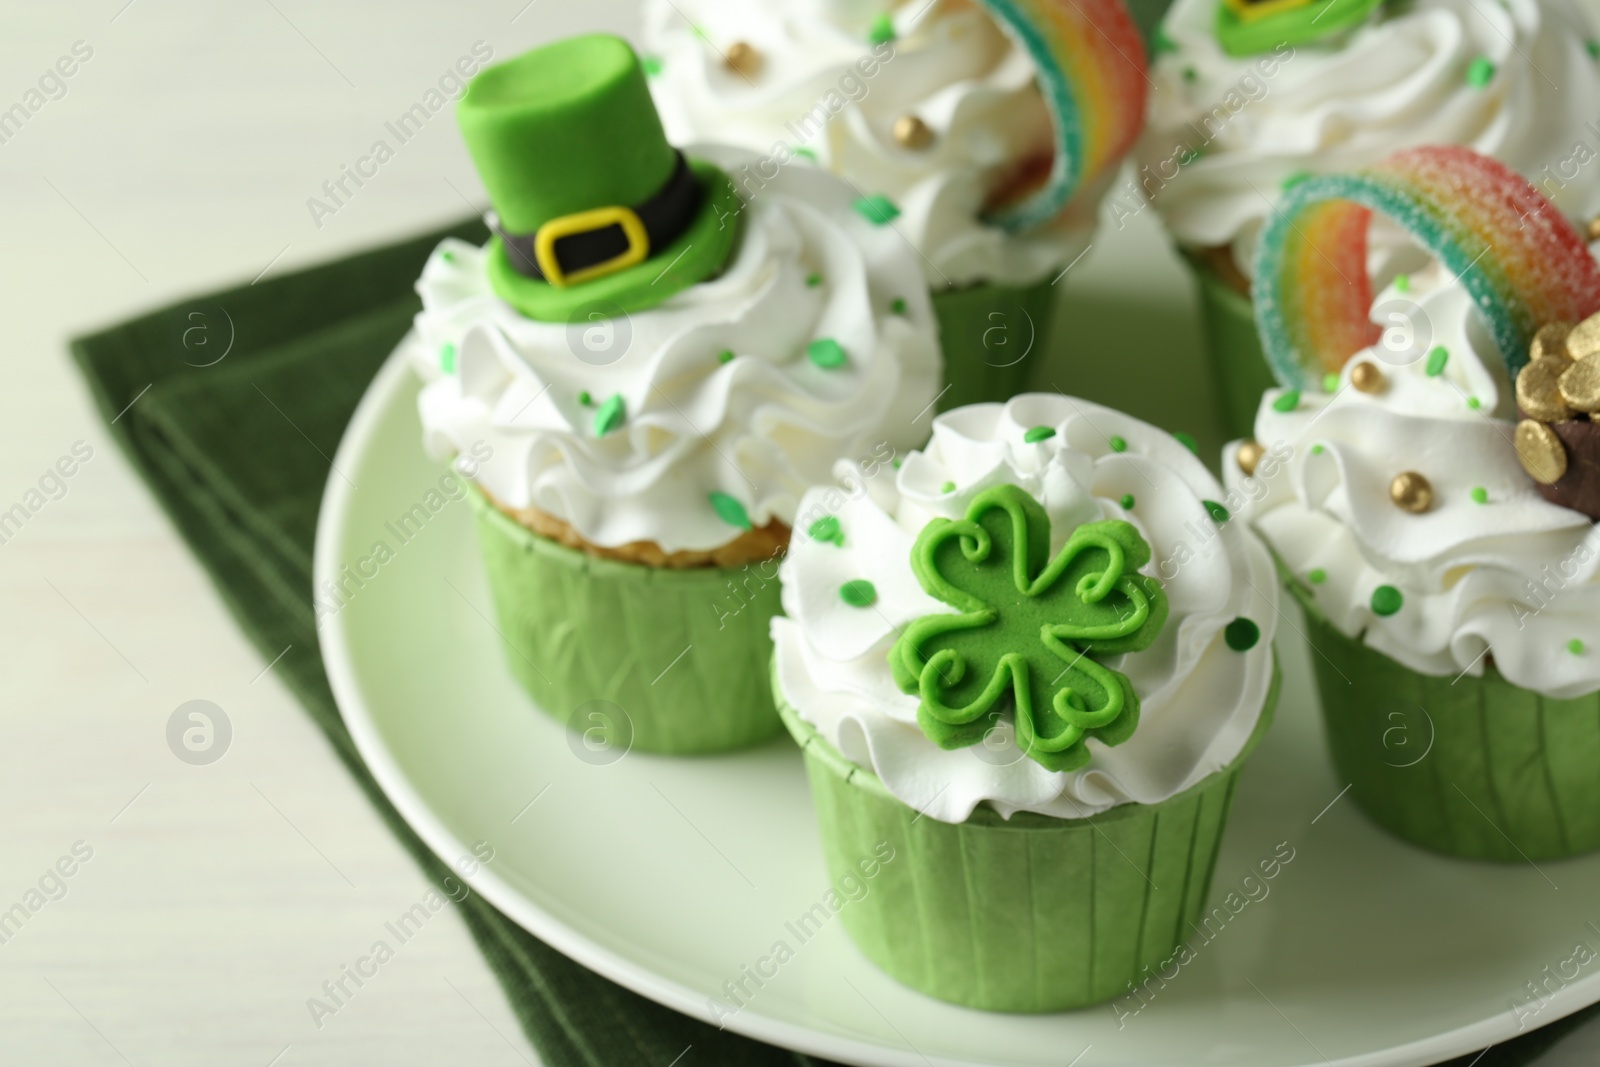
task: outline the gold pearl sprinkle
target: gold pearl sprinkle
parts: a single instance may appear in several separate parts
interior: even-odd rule
[[[1586,357],[1570,364],[1562,364],[1563,370],[1558,379],[1560,397],[1574,410],[1585,412],[1600,412],[1600,353]]]
[[[1358,390],[1364,393],[1376,395],[1383,392],[1387,386],[1387,380],[1381,369],[1372,363],[1363,361],[1355,365],[1351,371],[1351,383]]]
[[[1546,422],[1562,421],[1572,417],[1572,412],[1559,389],[1559,383],[1574,364],[1556,357],[1551,356],[1528,363],[1519,373],[1516,383],[1517,408],[1527,417]]]
[[[755,47],[746,42],[738,41],[730,45],[725,54],[725,64],[730,71],[748,78],[755,76],[760,70],[763,64],[763,56]]]
[[[892,131],[895,142],[905,148],[915,150],[924,149],[931,145],[935,137],[933,130],[916,114],[905,114],[896,119]]]
[[[1255,440],[1246,440],[1240,444],[1236,454],[1236,462],[1239,468],[1245,475],[1250,476],[1254,474],[1266,450]]]
[[[1571,359],[1578,360],[1600,352],[1600,313],[1589,317],[1572,328],[1566,339],[1566,348]]]
[[[1554,357],[1566,361],[1571,359],[1566,343],[1573,327],[1571,323],[1557,321],[1548,323],[1539,329],[1532,342],[1530,350],[1530,361],[1536,361],[1543,358]]]
[[[1596,216],[1588,221],[1586,228],[1587,239],[1591,242],[1600,241],[1600,216]]]
[[[1555,432],[1548,425],[1526,418],[1517,425],[1514,441],[1519,460],[1527,473],[1537,482],[1544,484],[1553,484],[1560,480],[1567,470],[1567,458],[1564,446]]]
[[[1433,502],[1433,492],[1431,484],[1425,476],[1417,472],[1407,471],[1396,475],[1390,484],[1389,491],[1392,502],[1407,513],[1418,514],[1428,511]]]

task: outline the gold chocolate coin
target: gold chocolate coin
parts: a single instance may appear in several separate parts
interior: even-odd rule
[[[1577,360],[1600,351],[1600,313],[1587,318],[1572,328],[1566,339],[1566,346],[1570,359]]]
[[[1559,396],[1574,410],[1585,412],[1600,411],[1600,354],[1595,354],[1566,365],[1558,380]]]
[[[1543,484],[1555,484],[1567,471],[1567,458],[1564,446],[1554,431],[1548,425],[1526,418],[1518,424],[1515,433],[1515,446],[1520,462],[1525,470],[1534,480]]]
[[[1518,375],[1516,383],[1517,406],[1527,417],[1546,422],[1562,421],[1572,417],[1572,412],[1563,396],[1558,384],[1566,372],[1575,365],[1555,357],[1548,357],[1526,364]]]
[[[1546,324],[1538,330],[1531,344],[1529,360],[1534,361],[1547,357],[1556,357],[1566,361],[1571,358],[1567,350],[1566,341],[1572,329],[1572,323],[1557,321]]]

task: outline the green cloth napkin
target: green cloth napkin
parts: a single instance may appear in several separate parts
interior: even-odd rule
[[[482,243],[487,232],[475,221],[262,283],[196,298],[72,342],[72,352],[119,443],[214,581],[230,611],[267,661],[289,647],[276,667],[390,827],[431,880],[438,884],[449,872],[402,820],[367,771],[337,710],[321,661],[311,599],[311,564],[318,507],[333,455],[357,402],[420,308],[412,286],[432,248],[447,235]],[[587,970],[522,930],[474,894],[458,909],[547,1067],[612,1067],[619,1064],[673,1065],[692,1046],[682,1064],[818,1065],[822,1062],[721,1031],[634,994]],[[1517,1067],[1529,1063],[1576,1024],[1569,1020],[1488,1052],[1475,1067]]]

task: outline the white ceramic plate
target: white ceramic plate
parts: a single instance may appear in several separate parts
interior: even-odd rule
[[[1297,619],[1279,639],[1287,674],[1277,725],[1244,773],[1212,890],[1213,905],[1235,889],[1248,904],[1195,940],[1195,958],[1147,996],[1081,1012],[1040,1017],[1001,1016],[947,1006],[896,985],[855,952],[836,917],[803,945],[785,925],[819,901],[828,887],[799,753],[785,739],[741,755],[689,760],[597,752],[532,707],[506,670],[466,502],[434,496],[445,469],[421,453],[413,379],[393,359],[376,380],[347,431],[323,505],[315,556],[318,586],[343,584],[348,600],[321,628],[325,663],[345,719],[380,785],[431,848],[454,864],[488,841],[495,857],[465,880],[519,924],[590,968],[680,1011],[709,1020],[707,1002],[784,940],[795,953],[725,1025],[762,1040],[850,1063],[880,1065],[984,1064],[1095,1067],[1314,1067],[1411,1067],[1478,1050],[1600,1000],[1600,961],[1585,964],[1564,988],[1555,982],[1580,943],[1600,950],[1600,859],[1504,868],[1444,860],[1400,844],[1367,823],[1336,781],[1324,753]],[[1244,881],[1282,846],[1294,858],[1270,881]],[[427,522],[399,523],[421,503]],[[1553,990],[1534,1001],[1527,982]]]

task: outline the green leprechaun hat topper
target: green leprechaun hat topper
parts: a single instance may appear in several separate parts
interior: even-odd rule
[[[529,318],[561,322],[602,301],[629,311],[644,310],[721,271],[735,244],[740,203],[730,178],[713,165],[686,158],[667,141],[636,53],[619,37],[597,34],[562,40],[488,68],[473,78],[456,109],[459,127],[494,208],[487,272],[495,292]]]
[[[1385,0],[1221,0],[1216,13],[1215,31],[1220,43],[1229,55],[1238,57],[1258,54],[1289,46],[1308,44],[1327,39],[1362,24]]]

